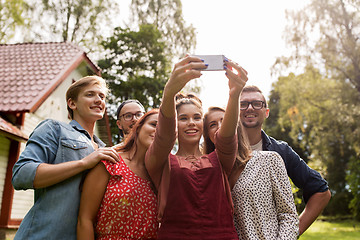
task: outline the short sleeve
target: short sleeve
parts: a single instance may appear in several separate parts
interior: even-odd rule
[[[124,168],[126,164],[125,163],[119,154],[120,160],[120,161],[116,163],[114,163],[104,160],[101,161],[105,166],[106,169],[111,176],[121,176],[123,171],[122,169]]]

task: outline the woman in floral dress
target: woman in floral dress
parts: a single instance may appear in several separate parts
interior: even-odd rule
[[[120,161],[114,164],[104,160],[88,173],[84,183],[80,206],[77,233],[77,238],[86,240],[93,239],[107,240],[112,239],[120,240],[133,239],[157,239],[158,224],[156,219],[157,211],[157,202],[152,183],[145,168],[144,157],[147,149],[154,139],[158,115],[158,110],[152,110],[141,117],[133,128],[124,145],[114,147],[120,155]]]

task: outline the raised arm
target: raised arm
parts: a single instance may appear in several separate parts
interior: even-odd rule
[[[90,240],[95,239],[94,230],[94,225],[96,218],[97,213],[105,193],[106,189],[110,176],[105,167],[103,163],[99,163],[98,165],[89,172],[85,180],[81,197],[77,228],[77,240]]]
[[[168,159],[168,156],[174,144],[176,136],[176,119],[175,96],[186,84],[188,82],[193,79],[198,78],[202,75],[200,69],[206,68],[206,65],[202,62],[200,58],[187,56],[176,64],[168,81],[165,86],[162,101],[160,108],[160,113],[154,140],[146,153],[145,162],[146,168],[156,187],[158,187],[160,182],[162,171]]]
[[[218,134],[223,138],[229,138],[235,136],[238,121],[239,113],[239,100],[240,94],[248,79],[246,70],[245,70],[237,64],[229,60],[226,65],[226,75],[229,80],[229,97],[223,121],[219,130]],[[235,159],[235,155],[231,157],[222,157],[222,153],[221,148],[217,143],[219,141],[215,141],[216,147],[218,153],[219,159],[225,171],[229,174],[232,168]],[[236,153],[236,149],[232,152]]]
[[[245,70],[236,63],[229,60],[226,65],[226,75],[229,80],[229,97],[223,121],[219,130],[219,134],[223,137],[230,137],[235,135],[239,114],[239,100],[240,94],[248,79],[246,70]]]

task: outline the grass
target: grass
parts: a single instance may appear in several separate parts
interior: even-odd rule
[[[353,220],[342,220],[330,221],[316,220],[310,227],[299,239],[304,240],[331,240],[335,239],[340,240],[360,240],[360,223]]]

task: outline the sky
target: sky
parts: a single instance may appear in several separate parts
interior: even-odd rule
[[[303,7],[310,0],[193,0],[181,0],[183,7],[183,16],[187,25],[192,24],[196,31],[197,45],[193,54],[202,55],[212,54],[223,55],[236,62],[248,71],[248,84],[257,85],[263,92],[267,99],[271,89],[271,85],[277,78],[270,75],[270,69],[277,57],[290,55],[290,48],[287,48],[283,36],[286,24],[285,11],[287,9],[295,10]],[[218,72],[203,72],[203,76],[200,78],[201,92],[199,96],[203,103],[203,107],[205,112],[209,106],[216,106],[225,107],[228,96],[228,81],[223,70]]]
[[[271,85],[277,78],[270,75],[270,69],[277,57],[290,55],[290,48],[286,47],[285,41],[283,35],[286,23],[285,10],[290,9],[295,10],[300,9],[309,1],[299,0],[225,0],[221,1],[217,0],[182,0],[183,8],[183,16],[187,24],[191,24],[195,27],[197,35],[197,43],[195,54],[222,54],[236,62],[248,71],[248,84],[259,86],[267,99],[271,89]],[[201,77],[202,89],[200,96],[203,102],[205,111],[210,106],[225,106],[228,98],[228,90],[227,79],[222,71],[220,72],[203,72],[203,76]]]

